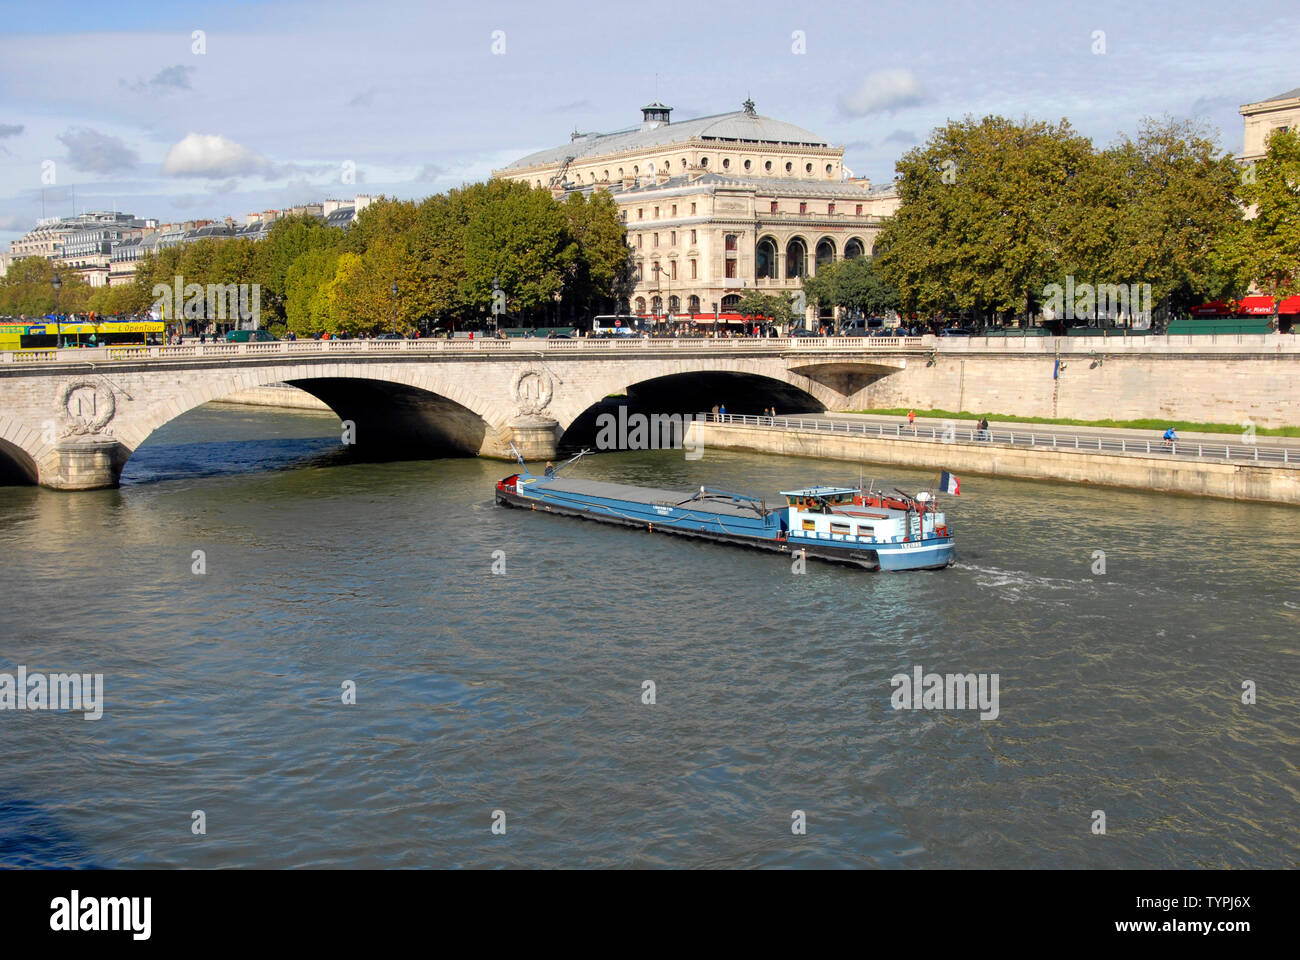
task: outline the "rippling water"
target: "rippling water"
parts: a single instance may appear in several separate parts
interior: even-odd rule
[[[0,865],[147,866],[565,866],[1284,867],[1297,865],[1298,560],[1294,509],[971,477],[946,505],[958,537],[960,563],[943,572],[878,576],[814,562],[796,577],[787,558],[494,507],[490,488],[509,466],[479,459],[366,465],[337,458],[338,421],[326,415],[209,406],[169,424],[132,458],[121,489],[78,494],[0,487],[0,575],[6,588],[0,668],[104,673],[105,716],[0,712]],[[710,451],[693,463],[672,452],[602,455],[573,469],[592,478],[688,488],[703,483],[769,495],[790,485],[858,479],[855,465]],[[1000,674],[1000,714],[892,710],[890,676],[925,670]],[[927,475],[876,467],[890,485],[919,488]],[[794,809],[807,811],[808,835],[791,836]],[[1258,683],[1258,704],[1240,703],[1242,680]],[[1105,810],[1107,835],[1091,835],[1092,810]],[[192,811],[206,812],[207,835],[191,834]],[[642,681],[656,682],[657,704],[641,704]],[[339,702],[345,680],[357,684],[356,706]],[[490,833],[496,809],[506,811],[507,834]],[[204,550],[207,574],[192,573],[193,551]],[[1095,550],[1106,552],[1106,575],[1092,574]],[[505,551],[506,574],[490,572],[496,550]]]

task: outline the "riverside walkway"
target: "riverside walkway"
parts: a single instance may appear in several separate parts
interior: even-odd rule
[[[1050,451],[1151,456],[1169,459],[1267,465],[1300,468],[1300,442],[1287,438],[1260,438],[1256,443],[1232,443],[1217,435],[1202,434],[1167,444],[1158,436],[1138,431],[1061,427],[1054,425],[990,424],[990,430],[982,432],[965,422],[929,420],[909,426],[905,418],[891,418],[849,414],[808,414],[774,417],[709,414],[709,422],[822,435],[933,443],[976,443],[996,447]]]

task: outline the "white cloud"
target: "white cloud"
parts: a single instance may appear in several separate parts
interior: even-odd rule
[[[841,97],[839,102],[842,110],[853,117],[894,110],[923,102],[924,94],[921,84],[912,71],[904,68],[873,73],[867,76],[856,92]]]
[[[169,149],[160,170],[166,176],[199,177],[220,179],[243,175],[266,173],[270,172],[271,164],[267,158],[244,146],[219,135],[191,133]]]

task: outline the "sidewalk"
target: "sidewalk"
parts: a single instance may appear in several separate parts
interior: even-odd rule
[[[1102,437],[1118,440],[1158,440],[1162,442],[1163,430],[1152,430],[1098,427],[996,420],[990,419],[989,424],[991,430],[1032,433],[1043,435]],[[1179,442],[1200,442],[1237,445],[1246,443],[1243,431],[1232,433],[1178,432]],[[870,414],[838,413],[802,415],[807,419],[818,417],[842,421],[886,423],[908,425],[907,417]],[[1255,441],[1259,446],[1300,448],[1300,437],[1258,436]],[[943,418],[918,416],[914,424],[919,428],[944,425],[948,421]],[[978,419],[953,419],[959,429],[974,429],[978,423]]]

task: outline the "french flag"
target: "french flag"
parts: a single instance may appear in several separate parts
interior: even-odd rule
[[[939,488],[941,491],[952,495],[960,495],[960,479],[946,471],[942,471],[940,479]]]

